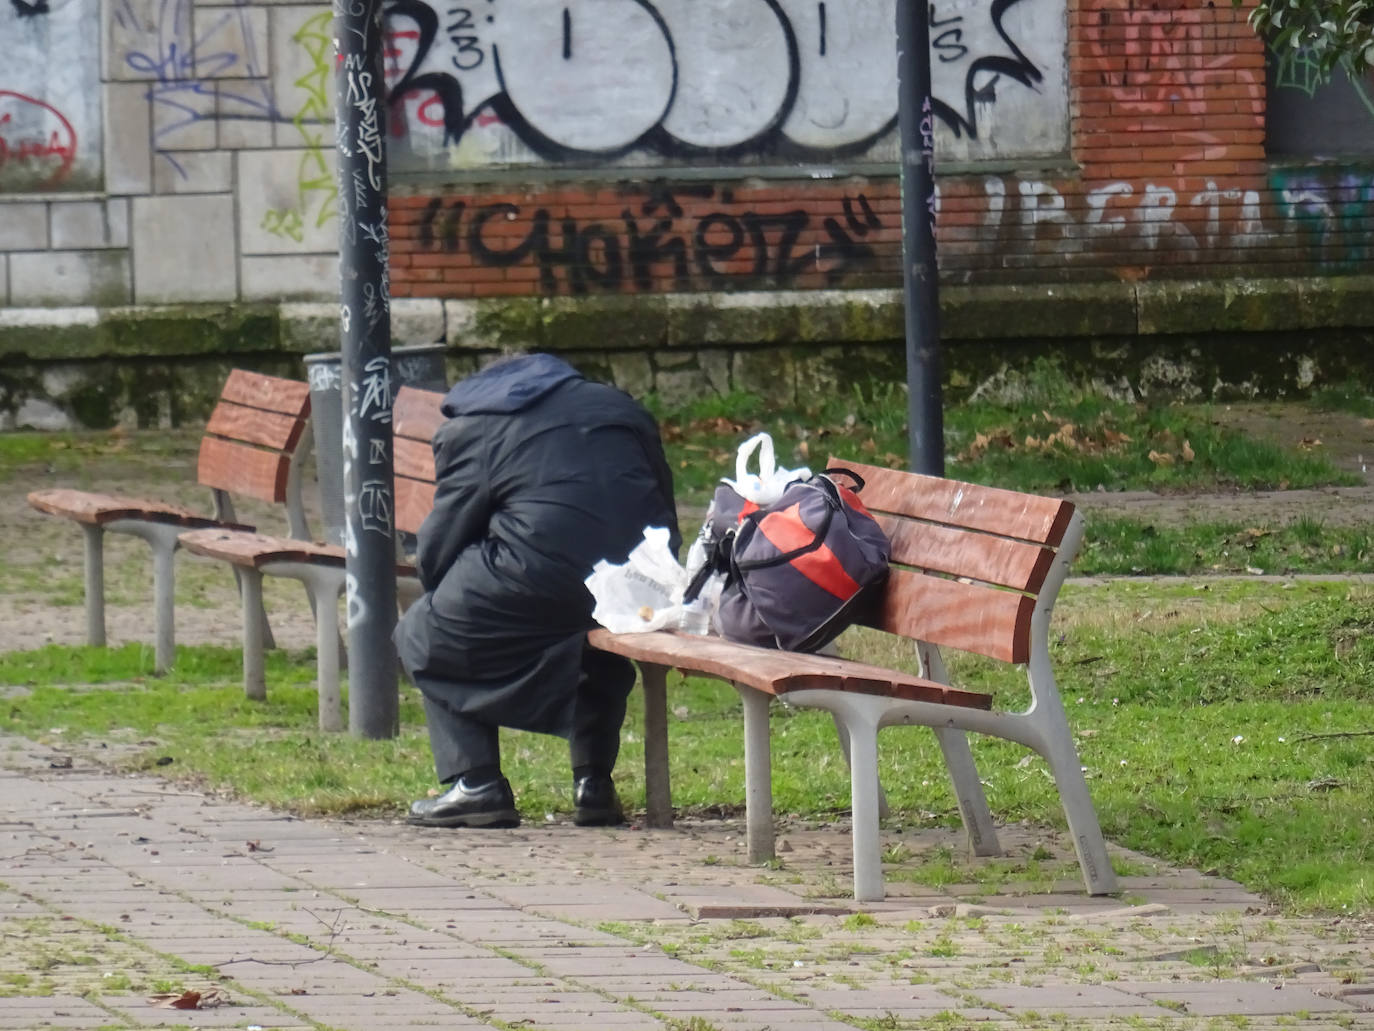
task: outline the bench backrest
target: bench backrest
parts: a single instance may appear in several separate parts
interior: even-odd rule
[[[892,543],[891,572],[882,601],[867,622],[874,627],[902,636],[1019,663],[1029,660],[1031,616],[1074,514],[1074,506],[1067,501],[834,459],[833,466],[854,469],[866,482],[859,496],[887,533]]]
[[[286,502],[293,456],[306,438],[310,408],[309,389],[306,383],[240,370],[232,370],[209,420],[199,450],[198,479],[202,485],[274,504]]]
[[[435,491],[435,467],[431,438],[445,420],[440,408],[444,393],[405,386],[399,389],[393,407],[392,419],[394,458],[396,529],[402,532],[414,534],[432,508]]]

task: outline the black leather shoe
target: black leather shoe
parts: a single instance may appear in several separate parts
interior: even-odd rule
[[[576,826],[615,826],[624,824],[626,820],[611,777],[604,774],[592,774],[574,780],[574,807],[573,821]]]
[[[507,779],[503,777],[474,788],[465,785],[461,778],[445,793],[437,797],[421,799],[412,803],[407,819],[408,824],[436,827],[505,828],[519,826],[520,818],[516,809],[512,790]]]

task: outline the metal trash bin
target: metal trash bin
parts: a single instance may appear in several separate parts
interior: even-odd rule
[[[311,399],[312,427],[317,475],[325,537],[332,544],[343,544],[345,524],[342,443],[344,418],[341,376],[341,353],[336,351],[305,355]],[[397,346],[391,349],[392,367],[391,391],[393,400],[400,386],[409,386],[443,392],[448,386],[445,359],[447,348],[443,343]]]

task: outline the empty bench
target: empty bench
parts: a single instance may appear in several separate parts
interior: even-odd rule
[[[743,705],[748,856],[755,863],[774,857],[768,719],[771,698],[832,713],[850,761],[855,899],[868,902],[884,897],[878,830],[882,800],[877,768],[877,732],[888,725],[913,724],[933,727],[952,780],[958,807],[975,856],[1000,855],[995,828],[966,736],[970,731],[1018,742],[1044,757],[1056,782],[1088,893],[1115,892],[1116,882],[1050,665],[1048,629],[1054,603],[1083,535],[1082,518],[1068,501],[847,462],[866,482],[860,497],[892,540],[891,574],[865,623],[913,642],[920,674],[912,675],[831,656],[782,652],[672,631],[615,634],[600,628],[588,634],[591,645],[637,661],[644,687],[647,815],[650,825],[670,826],[672,817],[668,763],[666,677],[669,668],[731,682],[740,694]],[[990,696],[952,686],[939,650],[945,646],[1026,667],[1031,698],[1024,712],[997,711]]]
[[[301,496],[301,465],[310,447],[309,390],[306,383],[235,369],[228,377],[201,439],[197,464],[197,481],[212,492],[213,516],[161,501],[68,489],[48,489],[31,492],[26,499],[37,510],[76,521],[84,530],[85,604],[88,644],[105,645],[103,534],[107,532],[137,536],[148,542],[152,552],[156,627],[155,666],[160,673],[171,666],[175,657],[174,608],[174,557],[180,534],[190,528],[254,529],[236,521],[233,498],[237,496],[285,506],[289,534],[300,538],[309,537]],[[263,632],[267,633],[260,603],[256,612]]]
[[[318,717],[321,730],[343,730],[338,637],[338,602],[346,582],[346,552],[343,546],[259,534],[239,529],[223,527],[182,532],[179,545],[192,553],[231,564],[239,572],[243,585],[243,662],[245,693],[249,698],[265,699],[264,642],[255,613],[261,608],[262,576],[277,576],[300,580],[309,592],[316,615]],[[443,393],[402,386],[393,405],[392,418],[396,532],[415,534],[433,506],[435,470],[431,439],[444,418],[440,410]],[[420,592],[415,565],[398,555],[398,593],[412,598]]]

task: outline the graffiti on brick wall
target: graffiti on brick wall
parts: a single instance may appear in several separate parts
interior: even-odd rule
[[[1354,265],[1374,259],[1374,236],[1368,228],[1374,221],[1374,172],[1359,170],[1326,169],[1288,170],[1278,169],[1271,173],[1270,184],[1276,195],[1287,233],[1299,246],[1342,264]]]
[[[183,177],[187,174],[178,152],[208,149],[214,145],[217,123],[234,120],[280,121],[269,75],[265,38],[261,40],[247,2],[239,0],[229,7],[197,7],[193,21],[191,0],[162,0],[154,6],[134,0],[115,0],[111,14],[114,57],[120,66],[117,78],[149,81],[147,95],[152,107],[154,153]]]
[[[506,201],[473,206],[462,200],[432,199],[420,217],[420,250],[468,254],[478,267],[504,268],[533,264],[543,293],[556,294],[562,285],[571,294],[661,289],[666,281],[676,290],[755,286],[787,286],[805,274],[819,274],[828,285],[838,285],[877,265],[877,255],[868,238],[884,225],[863,193],[842,198],[842,217],[817,218],[804,208],[762,212],[737,202],[731,189],[704,185],[656,189],[634,207],[624,207],[618,223],[554,216],[546,206],[527,211]],[[529,225],[528,232],[516,240],[500,230],[510,221]],[[686,212],[679,197],[716,205],[704,213]]]
[[[629,0],[567,0],[554,6],[538,0],[394,0],[388,5],[389,81],[407,144],[432,151],[452,147],[475,163],[535,161],[570,161],[621,156],[633,151],[668,157],[839,156],[867,153],[881,140],[894,147],[897,101],[894,0],[697,0],[693,4]],[[989,135],[990,120],[1001,107],[1012,112],[995,120],[1001,153],[1051,153],[1063,148],[1067,103],[1061,83],[1047,81],[1045,68],[1063,75],[1063,9],[1041,0],[938,0],[930,6],[935,107],[949,137],[969,145]],[[464,142],[498,127],[513,135],[508,145],[484,152]]]
[[[1263,223],[1259,191],[1223,188],[1209,179],[1196,191],[1181,194],[1170,186],[1116,181],[1093,186],[1083,195],[1083,205],[1068,205],[1064,194],[1052,184],[1035,180],[986,177],[983,182],[987,202],[986,225],[1010,231],[1028,244],[1060,240],[1065,252],[1094,249],[1094,245],[1110,238],[1128,239],[1150,253],[1163,249],[1192,251],[1250,247],[1268,235]]]
[[[1133,6],[1102,12],[1102,23],[1085,31],[1087,66],[1101,72],[1101,84],[1119,116],[1140,118],[1137,130],[1152,130],[1167,124],[1178,115],[1222,115],[1216,104],[1230,102],[1240,114],[1262,111],[1264,88],[1262,73],[1238,60],[1241,48],[1252,45],[1244,36],[1218,35],[1214,8],[1188,7],[1180,0],[1166,0],[1149,8]],[[1216,148],[1228,142],[1214,127],[1192,121],[1173,135],[1181,149],[1171,159],[1179,161],[1203,160],[1217,156]],[[1128,125],[1119,131],[1134,131]]]
[[[1067,195],[1053,184],[1039,180],[985,176],[976,246],[998,253],[1050,250],[1064,258],[1087,255],[1097,262],[1105,249],[1131,254],[1146,262],[1161,253],[1200,258],[1261,248],[1297,245],[1297,253],[1320,263],[1353,263],[1370,257],[1368,223],[1374,216],[1374,172],[1310,170],[1273,173],[1268,190],[1244,189],[1207,180],[1188,190],[1149,182],[1111,181],[1092,186],[1083,195]]]

